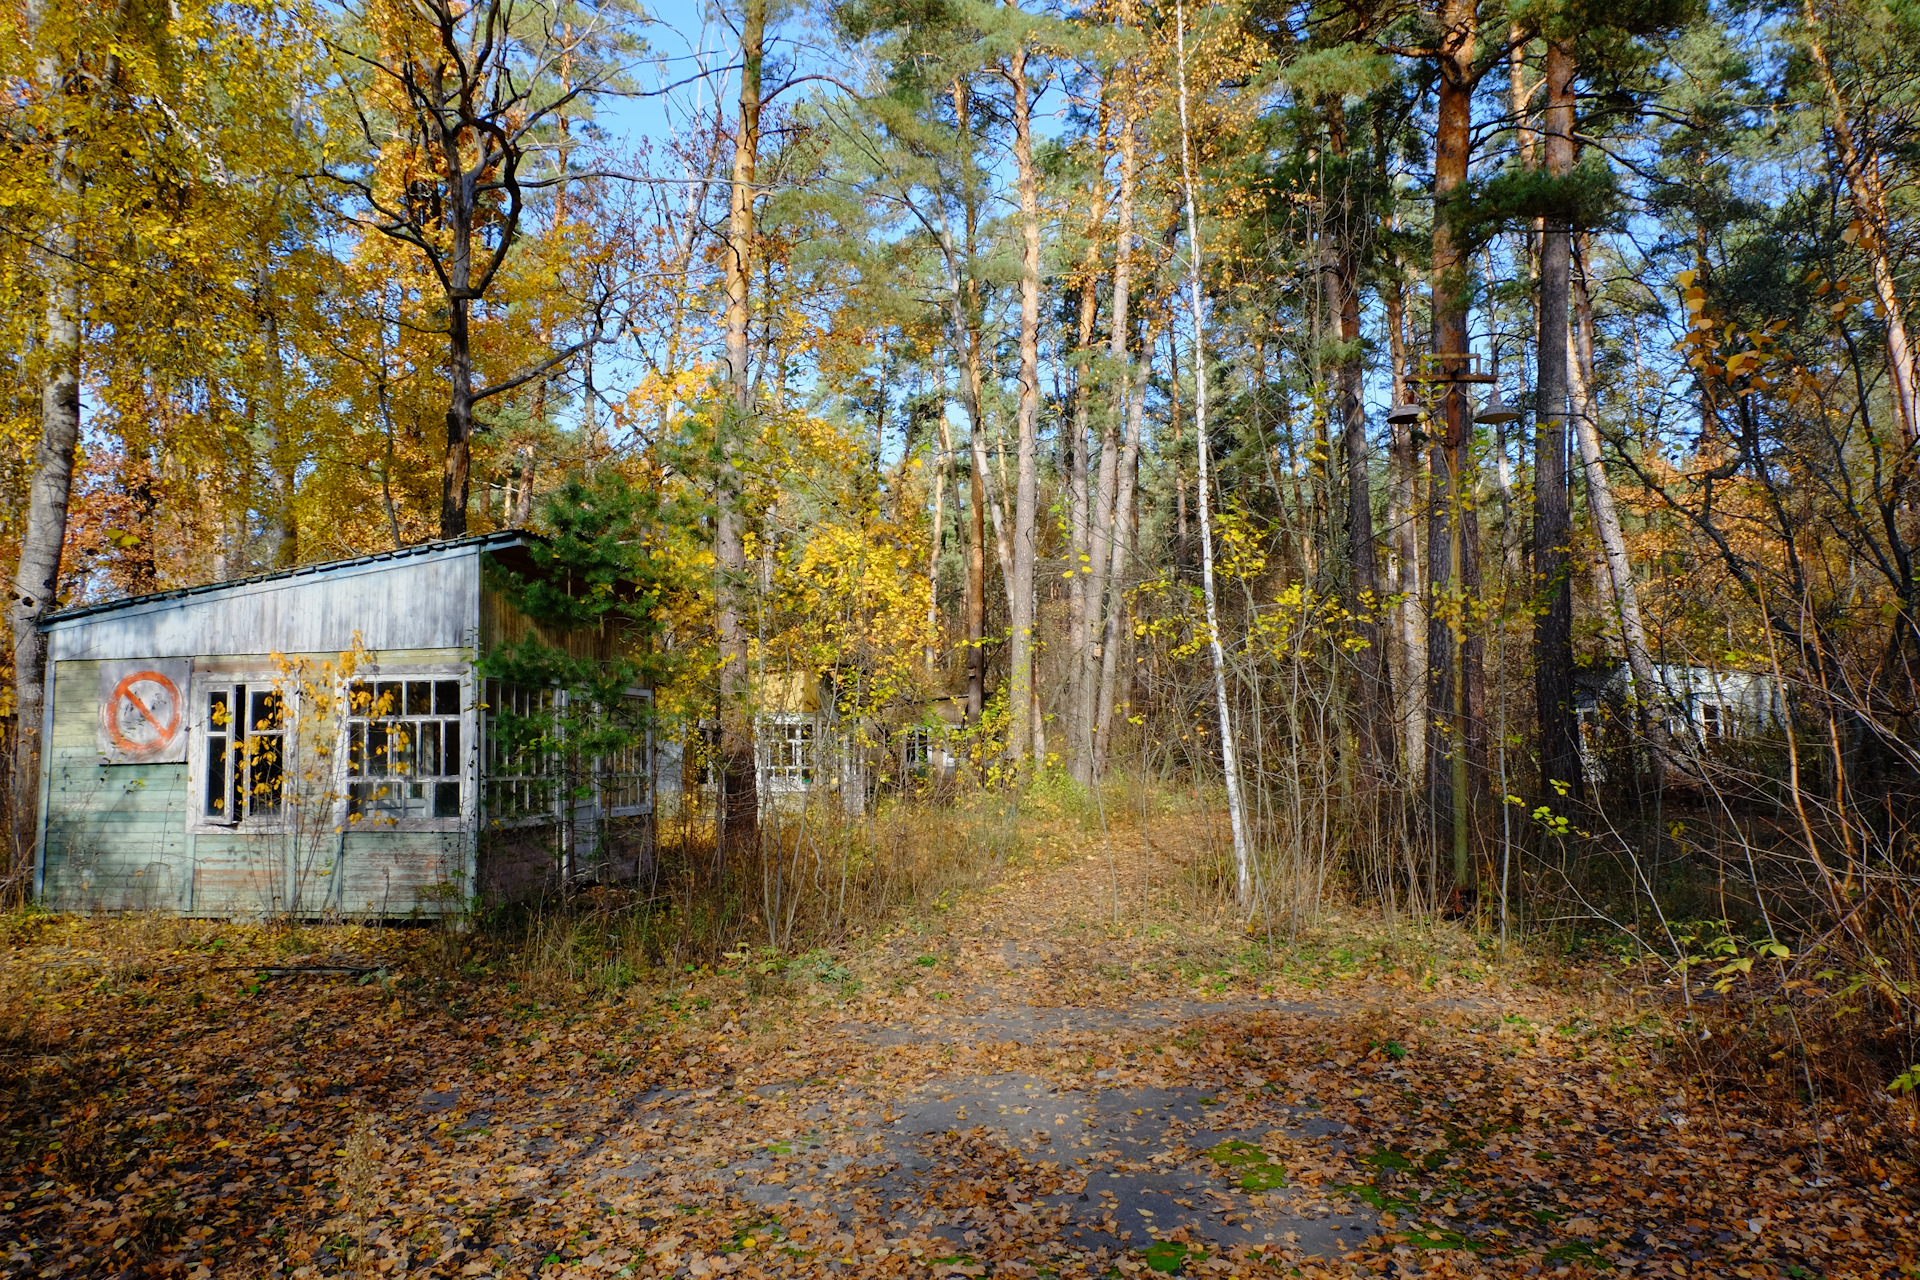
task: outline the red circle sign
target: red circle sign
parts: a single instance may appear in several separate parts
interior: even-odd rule
[[[140,755],[152,754],[167,748],[177,735],[181,724],[181,698],[175,683],[166,675],[155,670],[130,673],[117,684],[109,700],[106,719],[107,732],[116,747],[126,753]]]

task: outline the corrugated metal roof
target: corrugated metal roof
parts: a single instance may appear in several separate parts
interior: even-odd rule
[[[527,530],[509,529],[459,538],[421,543],[387,551],[334,561],[312,563],[247,577],[124,598],[57,612],[46,616],[39,625],[44,629],[59,623],[157,602],[185,599],[204,594],[306,576],[316,575],[388,561],[401,560],[465,548],[484,548],[523,545],[542,540],[540,535]]]

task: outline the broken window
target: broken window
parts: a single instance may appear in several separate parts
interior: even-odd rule
[[[815,723],[811,718],[780,717],[763,720],[760,733],[761,753],[767,785],[782,788],[807,787],[811,785],[814,763]]]
[[[349,821],[387,823],[459,818],[463,811],[462,697],[459,679],[412,678],[356,681],[349,688],[347,731],[347,794]]]
[[[650,811],[652,800],[652,757],[650,728],[651,694],[643,691],[631,691],[624,696],[604,727],[607,746],[599,761],[600,786],[603,806],[612,816],[628,816]]]
[[[270,684],[222,683],[203,688],[205,723],[203,771],[203,815],[209,822],[226,825],[279,818],[283,814],[285,763],[285,714],[282,694]]]
[[[558,752],[559,718],[563,700],[560,690],[520,685],[500,680],[487,680],[485,687],[485,821],[491,825],[520,825],[554,821],[558,811],[561,764]]]

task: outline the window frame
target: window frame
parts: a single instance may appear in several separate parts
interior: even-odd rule
[[[481,820],[487,830],[542,827],[563,823],[569,819],[566,760],[568,751],[564,736],[565,722],[574,702],[570,693],[560,686],[521,686],[497,678],[487,678],[484,684],[485,715],[481,724],[480,763]],[[493,763],[495,698],[509,689],[532,696],[551,699],[540,713],[553,715],[562,727],[563,739],[543,758],[547,766],[543,772],[494,773],[489,766]],[[593,811],[606,819],[645,816],[654,812],[657,788],[652,715],[654,691],[636,686],[623,691],[622,698],[638,701],[646,706],[647,729],[639,748],[641,769],[623,776],[641,778],[645,797],[636,805],[609,806],[606,802],[608,772],[606,757],[596,756],[586,766]],[[548,785],[553,787],[553,803],[549,808],[523,810],[508,816],[496,816],[487,805],[487,793],[494,787]],[[514,709],[513,715],[529,714]]]
[[[643,741],[638,745],[640,770],[621,776],[641,778],[645,796],[639,804],[630,806],[615,806],[606,804],[607,782],[611,775],[605,757],[596,758],[594,772],[595,801],[602,815],[608,819],[645,816],[654,812],[657,784],[652,715],[655,695],[651,689],[629,687],[622,695],[622,699],[640,702],[645,706],[646,730]]]
[[[824,736],[821,716],[805,714],[765,714],[758,719],[755,736],[755,752],[759,787],[763,792],[793,794],[810,792],[816,784],[820,766],[820,745]],[[803,746],[801,762],[792,764],[780,762],[780,756],[796,743]],[[788,738],[788,730],[801,731]]]
[[[186,728],[188,785],[187,832],[194,834],[219,835],[282,835],[293,830],[292,806],[287,795],[288,781],[298,776],[298,725],[301,708],[298,689],[283,686],[283,672],[246,668],[234,670],[194,669],[189,678],[189,702]],[[230,739],[231,735],[212,726],[207,706],[208,696],[222,689],[247,688],[251,691],[257,686],[269,686],[281,700],[280,759],[282,790],[278,812],[270,815],[235,818],[208,814],[206,804],[207,771],[209,739],[217,733]]]
[[[414,833],[460,833],[471,829],[479,806],[478,747],[476,740],[478,709],[471,663],[369,663],[338,679],[335,691],[340,707],[334,776],[336,825],[352,834]],[[408,720],[406,712],[376,718],[356,714],[350,701],[353,685],[405,680],[457,681],[460,688],[460,765],[457,774],[433,776],[458,778],[460,801],[456,816],[396,818],[377,814],[355,818],[351,815],[351,749],[353,725],[371,720]],[[425,717],[440,720],[449,718],[435,714]]]
[[[567,701],[566,691],[558,686],[519,685],[496,677],[487,677],[480,687],[483,691],[477,701],[484,703],[484,715],[478,731],[482,740],[476,745],[480,754],[479,817],[485,831],[548,826],[559,823],[565,811],[563,803],[564,781],[560,768],[554,767],[560,756],[558,751],[547,753],[543,758],[549,765],[544,772],[495,772],[492,767],[495,737],[494,722],[498,709],[493,700],[509,689],[552,699],[538,714],[552,714],[557,720],[564,717]],[[546,809],[527,809],[505,817],[495,815],[487,802],[487,792],[496,787],[517,786],[531,787],[552,785],[553,801]]]

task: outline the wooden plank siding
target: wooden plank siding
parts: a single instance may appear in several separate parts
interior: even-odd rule
[[[517,609],[505,595],[487,584],[483,584],[480,597],[479,632],[480,651],[488,655],[531,638],[578,659],[609,660],[626,655],[623,640],[626,628],[621,620],[612,619],[595,629],[582,628],[559,630],[542,626]]]
[[[532,637],[581,659],[609,660],[622,655],[626,623],[576,630],[542,628],[516,609],[495,586],[487,562],[522,573],[538,572],[524,532],[506,531],[64,611],[46,620],[50,685],[36,888],[50,909],[81,912],[166,911],[205,917],[250,917],[277,914],[391,918],[463,916],[480,897],[538,896],[556,887],[553,828],[495,833],[482,860],[484,682],[474,666],[481,655]],[[296,701],[286,755],[290,804],[281,825],[230,827],[200,813],[206,707],[187,708],[185,763],[108,764],[98,738],[102,664],[187,659],[194,674],[182,699],[202,701],[208,675],[255,683],[281,673],[291,692],[290,662],[339,669],[343,653],[362,654],[361,678],[418,679],[431,672],[459,673],[471,698],[462,715],[466,805],[460,818],[412,819],[407,830],[348,825],[334,770],[345,756],[343,725],[318,723]],[[622,820],[617,859],[639,865],[625,850],[651,847],[651,816]],[[324,775],[317,781],[297,781],[317,762]],[[303,786],[313,798],[305,808],[296,801]]]
[[[54,664],[53,713],[41,898],[49,909],[84,912],[165,911],[192,916],[231,918],[284,913],[396,918],[454,916],[464,913],[473,890],[469,868],[472,832],[338,831],[339,813],[316,814],[284,831],[194,831],[189,764],[107,765],[97,753],[99,662],[69,661]],[[417,649],[368,655],[383,666],[426,665],[465,669],[471,658],[465,649]],[[199,659],[195,671],[272,671],[267,654]],[[338,726],[303,724],[301,740],[338,742]],[[309,654],[310,660],[336,662],[339,654]],[[203,749],[192,739],[188,753]]]

